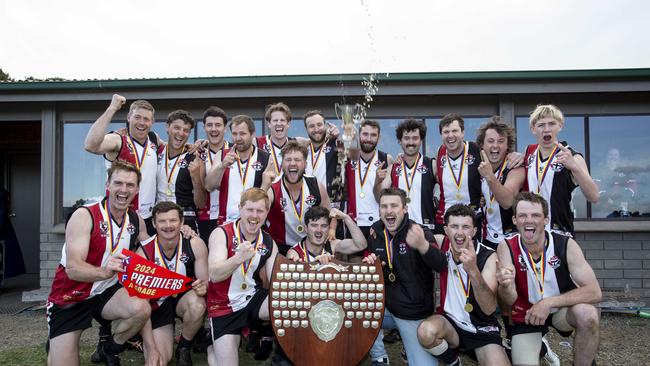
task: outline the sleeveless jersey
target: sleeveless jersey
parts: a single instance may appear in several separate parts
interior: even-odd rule
[[[199,221],[215,220],[218,218],[219,212],[219,193],[218,189],[208,193],[205,207],[198,210],[197,216]],[[210,150],[201,154],[201,159],[204,161],[206,174],[211,170],[214,165],[222,161],[224,154],[223,155],[224,150],[229,148],[230,144],[226,141],[224,141],[221,149],[217,152]]]
[[[273,143],[269,135],[265,135],[256,137],[257,141],[257,147],[269,153],[271,162],[275,168],[276,173],[277,173],[279,177],[282,173],[282,167],[281,169],[282,161],[281,150],[282,148]],[[288,136],[287,141],[292,140],[296,139]]]
[[[306,169],[305,174],[308,175],[315,176],[319,182],[326,182],[326,186],[328,195],[331,199],[333,196],[333,190],[332,183],[335,177],[339,174],[338,159],[338,153],[336,147],[337,139],[331,139],[324,142],[319,149],[314,150],[312,141],[308,146],[308,152]]]
[[[498,322],[494,314],[485,314],[481,309],[474,295],[474,290],[473,286],[469,285],[469,297],[465,296],[463,285],[460,278],[464,281],[466,287],[468,282],[468,275],[464,268],[462,263],[456,264],[453,258],[450,247],[450,242],[446,236],[440,249],[447,255],[447,270],[440,273],[440,305],[438,311],[439,314],[446,314],[455,322],[457,326],[471,333],[477,333],[477,330],[491,331],[497,329],[498,331]],[[474,242],[476,249],[476,260],[479,271],[482,271],[488,258],[496,252],[479,242]],[[473,307],[471,314],[464,310],[464,306],[468,301]]]
[[[413,167],[409,167],[404,161],[401,165],[393,164],[391,171],[391,177],[392,187],[396,187],[404,190],[409,198],[408,207],[409,218],[419,224],[431,229],[434,227],[434,191],[435,185],[434,172],[431,159],[418,153],[418,157]]]
[[[174,202],[181,206],[186,211],[196,211],[196,207],[194,203],[193,189],[194,189],[188,166],[195,159],[195,155],[191,155],[185,152],[175,156],[168,156],[168,144],[161,151],[158,157],[157,188],[157,202],[169,201]]]
[[[283,179],[279,179],[270,186],[274,195],[274,199],[267,218],[268,228],[268,232],[278,245],[292,245],[289,243],[298,243],[305,235],[304,213],[311,207],[321,205],[321,197],[317,179],[310,176],[303,176],[302,189],[302,197],[300,197],[298,202],[293,201],[283,182]],[[302,233],[298,231],[299,224],[303,229]]]
[[[488,241],[496,245],[504,240],[505,235],[509,234],[516,230],[512,221],[513,212],[512,208],[506,209],[502,208],[494,197],[490,189],[486,179],[481,178],[481,188],[482,194],[485,200],[485,206],[483,209],[485,219],[483,222],[483,239]],[[494,173],[500,184],[504,184],[508,175],[511,170],[502,165],[503,170],[499,169]]]
[[[173,272],[195,279],[195,273],[194,268],[195,256],[191,246],[190,239],[186,239],[179,235],[179,239],[173,256],[169,259],[165,254],[161,244],[157,242],[157,235],[155,235],[142,244],[142,248],[146,259]],[[167,296],[151,300],[152,309],[159,307],[169,296]]]
[[[547,245],[544,255],[545,263],[532,263],[530,258],[520,240],[520,235],[516,234],[506,240],[508,245],[515,269],[515,284],[517,292],[517,298],[512,307],[512,320],[517,323],[524,323],[526,312],[534,304],[545,298],[557,296],[577,287],[571,278],[567,262],[567,245],[569,237],[555,232],[546,231]],[[541,292],[537,273],[541,274],[542,265],[544,265],[543,290]],[[559,309],[551,309],[552,314]]]
[[[219,195],[219,208],[218,225],[228,221],[233,221],[239,218],[239,206],[241,195],[246,189],[253,187],[260,187],[262,183],[262,175],[269,162],[269,154],[253,146],[253,150],[247,161],[240,162],[236,161],[228,168],[224,170],[220,186]],[[224,149],[223,154],[228,154],[230,149]]]
[[[379,206],[373,194],[373,189],[376,179],[376,172],[381,165],[387,163],[387,153],[376,150],[372,157],[368,162],[361,158],[357,160],[349,160],[346,166],[346,179],[345,179],[347,190],[347,214],[360,226],[370,226],[375,222],[379,220]]]
[[[144,219],[151,217],[156,198],[157,184],[156,186],[158,147],[156,141],[152,141],[151,132],[144,145],[141,144],[130,136],[121,136],[121,146],[116,159],[125,161],[134,165],[140,170],[142,177],[139,187],[139,191],[131,205]],[[112,161],[106,160],[106,165],[108,169]],[[154,139],[156,134],[153,134]]]
[[[524,186],[524,190],[537,193],[547,200],[549,207],[549,223],[546,227],[547,230],[557,230],[574,235],[573,221],[574,217],[571,203],[572,193],[577,186],[573,180],[570,171],[561,164],[556,161],[556,153],[542,161],[537,144],[528,145],[526,150],[525,161],[526,177]],[[572,149],[563,141],[561,144],[568,147],[573,155],[581,155]],[[555,152],[559,152],[558,148]]]
[[[273,241],[270,235],[263,231],[260,231],[261,241],[255,254],[251,260],[246,272],[244,275],[243,265],[238,266],[231,276],[220,282],[209,282],[207,293],[207,301],[209,318],[227,315],[242,309],[247,305],[255,293],[262,288],[262,280],[260,276],[260,271],[272,254],[273,246]],[[237,247],[239,242],[237,221],[227,223],[219,228],[225,232],[228,258],[233,257],[236,253]],[[246,286],[242,286],[245,282]]]
[[[446,146],[442,145],[438,150],[437,163],[437,175],[440,186],[440,196],[438,209],[436,215],[436,224],[444,225],[444,214],[448,208],[455,204],[462,204],[469,205],[475,210],[479,208],[481,195],[481,177],[478,171],[478,167],[480,163],[480,148],[473,142],[465,142],[464,150],[462,154],[454,159],[448,156]]]
[[[110,219],[105,207],[106,198],[100,202],[82,207],[91,214],[92,224],[86,262],[97,267],[104,267],[113,252],[119,252],[123,249],[135,250],[139,228],[139,222],[138,215],[129,209],[121,225]],[[60,264],[56,271],[48,301],[58,305],[64,305],[73,304],[102,293],[106,289],[117,283],[117,276],[112,276],[111,278],[94,282],[80,282],[70,279],[66,272],[66,246],[64,242]],[[115,249],[110,248],[113,240],[115,244]]]
[[[308,250],[305,243],[306,238],[302,238],[299,243],[295,244],[292,248],[299,256],[300,260],[307,262],[311,262],[315,261],[317,256],[326,253],[333,254],[332,251],[330,242],[328,241],[324,244],[321,253],[313,253]]]

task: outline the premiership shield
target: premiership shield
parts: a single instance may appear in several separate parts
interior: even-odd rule
[[[297,365],[357,365],[368,352],[379,332],[383,318],[384,302],[384,281],[382,269],[379,263],[372,265],[334,261],[326,265],[317,263],[293,262],[279,255],[275,261],[270,286],[269,312],[276,339],[292,362]]]

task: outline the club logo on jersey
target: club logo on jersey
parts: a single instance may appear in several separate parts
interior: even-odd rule
[[[415,169],[422,174],[427,174],[428,172],[428,168],[423,164],[421,164]]]
[[[179,168],[187,168],[189,164],[188,163],[185,159],[182,159],[179,163]]]
[[[401,176],[403,170],[401,166],[397,166],[395,169],[395,173],[397,176]]]
[[[269,144],[265,143],[262,147],[266,152],[271,153],[271,146]]]
[[[554,270],[559,268],[561,264],[561,260],[555,255],[548,260],[548,263]]]
[[[106,237],[108,234],[108,222],[106,221],[103,221],[99,222],[100,233],[101,237]]]
[[[447,159],[446,155],[442,155],[444,156],[440,157],[440,165],[441,169],[443,169],[445,168],[447,163]]]
[[[236,252],[238,248],[239,242],[236,236],[233,236],[232,239],[232,252],[234,253]]]
[[[518,264],[522,272],[527,272],[527,267],[526,262],[522,254],[519,254],[518,259]]]
[[[398,246],[399,254],[404,255],[402,254],[406,254],[407,250],[407,244],[404,242],[400,242]]]
[[[550,168],[555,172],[559,172],[563,170],[564,168],[563,164],[554,161],[554,162],[551,163]]]
[[[476,160],[474,156],[473,155],[468,153],[468,154],[465,160],[467,165],[473,165]]]
[[[261,171],[263,167],[262,168],[262,163],[258,162],[260,161],[256,161],[252,164],[252,168],[256,171]]]
[[[189,256],[184,252],[182,252],[179,258],[179,259],[181,262],[186,264],[189,260]]]
[[[159,258],[155,258],[154,261],[154,262],[156,265],[160,266],[162,265],[160,260]]]
[[[305,203],[310,206],[314,206],[316,202],[316,199],[314,195],[310,195],[305,198]]]
[[[331,152],[332,150],[331,146],[327,146],[323,149],[323,153],[325,153],[326,154]]]
[[[135,227],[132,223],[129,223],[128,227],[127,225],[127,231],[130,235],[134,235],[135,233]]]
[[[386,162],[378,160],[375,160],[375,163],[374,161],[373,165],[378,168],[379,167]]]
[[[537,155],[532,154],[528,156],[526,160],[526,168],[531,168],[535,162],[535,156]]]
[[[258,248],[258,252],[261,256],[265,256],[268,252],[268,248],[265,243],[260,243],[260,246]]]
[[[286,209],[287,203],[287,199],[285,197],[281,197],[280,200],[280,204],[282,208],[282,211],[285,211]]]
[[[353,170],[356,169],[359,163],[357,160],[351,160],[350,163],[351,167]]]
[[[207,161],[208,159],[208,150],[204,150],[199,153],[199,158],[204,161]]]

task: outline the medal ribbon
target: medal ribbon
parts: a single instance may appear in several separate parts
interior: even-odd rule
[[[162,259],[162,263],[165,269],[175,272],[177,272],[180,255],[179,254],[181,250],[182,243],[182,239],[179,234],[179,238],[175,253],[173,258],[175,263],[174,269],[170,269],[167,263],[166,255],[165,255],[162,247],[158,239],[158,237],[156,234],[155,244],[155,248],[158,253],[158,256]]]
[[[301,183],[300,194],[300,198],[297,204],[293,199],[284,179],[282,179],[282,183],[290,199],[294,214],[298,220],[299,224],[303,223],[302,222],[302,218],[304,213],[304,206],[303,201],[304,195],[303,186]],[[298,205],[300,205],[300,209],[298,209]]]
[[[140,170],[144,162],[144,158],[145,158],[148,146],[149,139],[147,138],[144,145],[143,152],[141,157],[138,155],[137,150],[135,144],[132,139],[132,138],[129,133],[127,137],[127,141],[131,147],[133,152],[137,169]]]
[[[364,160],[360,157],[359,156],[358,170],[358,174],[360,182],[360,187],[361,191],[363,191],[363,187],[366,181],[371,165],[373,162],[376,155],[376,150],[368,163],[364,174],[362,178],[361,171],[361,161]]]
[[[465,164],[465,159],[467,155],[467,148],[468,148],[467,144],[464,144],[463,155],[462,153],[461,162],[460,160],[461,165],[458,178],[456,176],[452,167],[451,160],[451,159],[447,153],[448,166],[453,178],[454,182],[457,187],[457,191],[460,192],[463,176]]]
[[[111,213],[109,209],[109,200],[108,197],[104,203],[104,209],[106,212],[109,219],[108,227],[110,239],[111,251],[112,255],[116,250],[119,245],[124,228],[127,224],[128,214],[128,208],[126,209],[123,221],[119,231],[117,235],[117,240],[114,239],[113,232],[113,218]]]
[[[165,160],[165,173],[166,171],[168,189],[171,190],[171,186],[170,188],[172,178],[175,171],[178,165],[178,161],[180,160],[180,154],[176,157],[170,172],[169,171],[169,147],[168,145],[166,149]]]
[[[255,255],[249,259],[250,260],[244,261],[241,265],[241,271],[245,282],[246,280],[246,275],[250,266],[250,265],[254,259]],[[257,252],[259,247],[263,240],[262,237],[262,232],[260,231],[256,240],[254,244],[254,248],[255,252]],[[242,244],[240,227],[239,226],[240,222],[238,220],[236,227],[236,233],[239,245],[240,244]]]
[[[541,155],[541,149],[538,147],[536,163],[537,185],[537,193],[539,193],[543,184],[545,178],[548,171],[548,169],[551,164],[553,159],[558,152],[558,146],[556,145],[549,156],[547,160],[546,164],[542,169],[540,166],[542,158]],[[541,179],[540,176],[540,170],[542,170],[541,174]]]
[[[242,172],[241,160],[239,156],[238,152],[236,152],[237,158],[238,170],[240,177],[242,181],[242,185],[245,189],[247,177],[248,170],[250,165],[250,160],[251,162],[254,152],[254,146],[252,151],[251,154],[246,162],[245,167],[245,168]]]
[[[467,282],[463,281],[463,277],[461,273],[461,271],[458,265],[452,257],[452,263],[453,261],[456,268],[455,272],[456,272],[458,279],[466,299],[468,299],[470,294],[471,284],[471,280],[467,274]]]
[[[305,254],[305,259],[306,261],[311,262],[313,257],[313,260],[315,260],[315,256],[311,256],[310,253],[307,248],[306,241],[307,240],[303,240],[303,243],[301,244],[301,248]],[[325,248],[323,247],[320,254],[321,255],[326,253]]]
[[[404,159],[403,161],[402,159],[402,169],[404,172],[404,179],[406,184],[407,192],[407,196],[410,196],[410,193],[413,181],[416,174],[416,170],[421,157],[421,153],[418,153],[418,156],[415,162],[410,180],[407,176],[407,169],[406,171],[407,166]]]
[[[528,251],[525,246],[519,242],[520,246],[526,254],[527,261],[528,261],[530,266],[533,270],[538,284],[538,289],[539,293],[543,296],[544,292],[544,285],[546,261],[546,251],[548,243],[548,238],[546,238],[544,246],[541,257],[541,264],[539,272],[535,266],[534,260],[532,256]]]
[[[267,144],[270,148],[270,153],[273,159],[274,164],[275,168],[276,174],[280,175],[280,165],[275,151],[275,147],[269,136],[267,134],[266,139]]]
[[[500,184],[500,179],[502,174],[505,169],[507,161],[505,159],[501,167],[498,171],[496,175],[497,180]],[[494,194],[490,189],[490,197],[489,199],[490,205],[491,207],[494,200]]]
[[[327,138],[319,149],[318,153],[314,159],[315,152],[313,146],[313,142],[310,143],[310,152],[312,160],[312,170],[315,171],[319,160],[322,154],[322,152],[327,145],[328,141],[328,139]]]
[[[388,231],[384,228],[384,238],[386,250],[387,257],[389,268],[391,273],[393,273],[393,239],[395,238],[388,239],[389,235]]]

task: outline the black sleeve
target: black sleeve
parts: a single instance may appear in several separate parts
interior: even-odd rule
[[[431,244],[428,251],[422,256],[424,263],[431,269],[437,272],[441,272],[446,269],[447,265],[447,260],[445,254],[439,249],[435,239],[434,233],[430,230],[426,228],[423,228],[425,237],[427,241]]]

